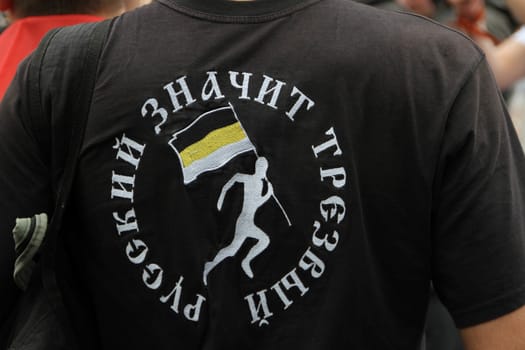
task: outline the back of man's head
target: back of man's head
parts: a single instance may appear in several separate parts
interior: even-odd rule
[[[89,14],[105,16],[109,16],[120,11],[123,7],[123,0],[12,0],[12,11],[15,16],[19,18],[34,16],[61,14]]]

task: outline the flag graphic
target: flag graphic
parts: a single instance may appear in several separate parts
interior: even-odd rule
[[[240,154],[251,151],[256,151],[254,146],[249,139],[238,119],[232,105],[215,109],[202,114],[198,117],[187,127],[175,133],[169,143],[178,156],[183,173],[184,183],[188,184],[194,181],[199,175],[212,170],[218,169]]]

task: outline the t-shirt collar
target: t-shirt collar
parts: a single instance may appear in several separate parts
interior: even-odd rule
[[[313,4],[322,0],[264,0],[242,1],[220,0],[157,0],[179,11],[198,17],[204,17],[213,20],[229,20],[241,19],[249,21],[267,20],[286,15]]]

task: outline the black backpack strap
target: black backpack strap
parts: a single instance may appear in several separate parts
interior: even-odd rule
[[[69,327],[68,316],[57,278],[57,249],[65,212],[74,179],[91,104],[94,87],[97,75],[98,62],[112,22],[106,21],[61,28],[48,33],[35,53],[29,70],[30,100],[30,111],[33,126],[38,130],[41,144],[49,150],[49,157],[52,165],[51,180],[55,184],[55,178],[59,178],[55,187],[55,205],[41,250],[41,270],[44,289],[49,298],[50,305],[54,306],[57,318],[64,327]],[[75,339],[67,339],[67,344],[76,344]],[[72,331],[65,331],[66,335],[72,335]]]
[[[51,31],[46,35],[33,55],[29,68],[28,78],[30,87],[29,96],[29,121],[38,143],[41,147],[45,160],[51,164],[51,175],[56,204],[60,193],[65,191],[59,187],[67,188],[62,185],[65,168],[69,161],[76,158],[75,149],[80,149],[82,142],[86,117],[91,103],[91,97],[97,70],[97,63],[106,38],[112,24],[113,19],[101,22],[84,24],[56,29]],[[72,147],[77,142],[77,147]]]
[[[68,53],[67,57],[73,57],[82,59],[76,62],[77,71],[67,74],[72,75],[73,86],[62,94],[59,98],[68,100],[66,107],[55,119],[60,119],[69,126],[63,130],[69,132],[67,147],[62,152],[64,159],[61,180],[56,192],[55,208],[49,226],[45,244],[53,245],[61,226],[65,209],[73,183],[78,157],[82,146],[85,128],[92,101],[92,96],[96,78],[99,58],[112,21],[106,21],[98,23],[81,25],[57,29],[47,35],[48,44],[38,64],[41,75],[46,64],[45,56],[59,57],[66,50],[79,50],[77,54]],[[40,88],[41,76],[33,86],[38,87],[40,93]],[[47,138],[54,133],[62,130],[53,130],[47,134]],[[39,97],[34,104],[41,103],[41,95]],[[46,248],[46,252],[53,254],[51,250]],[[42,105],[38,108],[42,111]]]

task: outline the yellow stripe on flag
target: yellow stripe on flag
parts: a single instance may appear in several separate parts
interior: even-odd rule
[[[211,132],[202,139],[184,149],[180,154],[184,167],[187,167],[196,161],[205,158],[212,153],[225,146],[241,141],[247,137],[239,122],[215,130]]]

